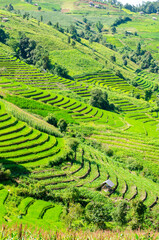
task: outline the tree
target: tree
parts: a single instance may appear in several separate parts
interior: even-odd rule
[[[52,67],[49,57],[49,54],[47,50],[42,47],[42,46],[39,45],[34,49],[32,59],[33,59],[33,63],[37,68],[41,68],[42,70],[45,69],[45,70],[48,69],[50,70]]]
[[[89,40],[90,45],[93,41],[93,37],[90,37]]]
[[[107,205],[106,205],[102,203],[91,202],[89,203],[88,203],[85,209],[86,220],[88,223],[92,223],[94,224],[101,229],[105,229],[106,227],[105,221],[106,223],[106,221],[110,221],[111,220],[110,211]]]
[[[116,27],[114,25],[111,29],[111,30],[113,34],[116,33]]]
[[[7,7],[8,12],[9,11],[13,11],[14,9],[13,5],[11,4],[10,3]]]
[[[53,25],[51,21],[48,21],[47,25],[52,26]]]
[[[144,218],[146,211],[147,208],[141,200],[136,200],[138,201],[134,201],[132,204],[132,208],[133,210],[132,217],[133,215],[131,226],[132,224],[132,229],[134,230],[140,228],[144,227],[143,226]]]
[[[96,89],[91,92],[90,104],[95,107],[107,110],[109,109],[109,107],[108,94],[106,92],[102,92],[102,90],[98,89]]]
[[[21,38],[19,43],[18,56],[21,58],[26,59],[26,62],[30,64],[34,63],[33,62],[32,60],[33,52],[34,51],[36,47],[36,43],[35,41],[28,38],[28,37],[25,36]]]
[[[68,37],[68,44],[72,43],[71,42],[71,39],[69,35]]]
[[[127,219],[126,216],[127,218],[128,208],[128,203],[125,201],[121,201],[115,210],[114,210],[113,214],[113,218],[118,224],[122,226],[126,224],[127,223]]]
[[[159,100],[157,100],[156,103],[156,107],[151,110],[151,112],[156,112],[157,116],[156,116],[158,119],[159,106]]]
[[[18,52],[19,44],[15,39],[14,39],[9,39],[8,38],[7,43],[12,49],[15,53],[15,57],[17,52]]]
[[[76,159],[76,151],[78,147],[79,143],[79,141],[75,139],[69,139],[69,142],[68,143],[70,147],[75,153],[75,161]]]
[[[8,36],[3,29],[0,28],[0,42],[5,43],[7,38],[8,38]]]
[[[114,56],[110,56],[110,60],[113,62],[116,62],[116,59],[115,54]]]
[[[73,47],[77,44],[76,43],[75,41],[72,41],[72,45]]]
[[[70,34],[75,35],[77,34],[77,31],[75,26],[74,25],[70,25],[70,31],[69,29],[70,33]]]
[[[60,119],[58,122],[57,126],[59,127],[61,132],[62,132],[66,131],[67,125],[66,121],[64,119]]]
[[[38,11],[42,10],[41,9],[40,5],[38,8]]]
[[[85,25],[85,30],[88,31],[90,31],[90,25],[88,24]]]
[[[96,24],[96,25],[98,32],[101,32],[103,27],[103,25],[99,20]]]
[[[80,204],[81,203],[74,204],[76,203],[71,203],[68,208],[65,214],[64,210],[63,213],[63,219],[68,227],[72,229],[72,228],[77,229],[78,229],[84,225],[83,222],[83,218],[84,218],[83,216],[84,210]]]
[[[145,100],[147,101],[151,99],[152,91],[151,89],[147,89],[146,91],[145,89]]]
[[[52,69],[52,72],[56,75],[64,77],[68,77],[68,70],[64,67],[61,66],[57,64],[55,64],[54,67],[54,69]]]
[[[136,51],[137,55],[140,55],[141,51],[141,46],[140,41],[137,46],[137,50]]]
[[[41,14],[40,19],[40,21],[43,22],[43,16]]]
[[[87,18],[84,17],[83,20],[84,23],[87,23],[88,19],[87,21]]]
[[[126,58],[123,62],[124,66],[127,66],[127,61]]]

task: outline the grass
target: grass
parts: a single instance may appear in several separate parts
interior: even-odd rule
[[[84,231],[80,230],[76,231],[60,230],[55,232],[53,231],[49,231],[39,230],[39,228],[35,230],[35,228],[30,228],[24,224],[23,223],[21,232],[23,237],[28,240],[32,238],[34,239],[37,238],[43,238],[47,239],[49,236],[52,240],[55,236],[57,240],[62,239],[60,238],[71,240],[73,235],[75,240],[79,239],[80,240],[91,238],[97,240],[101,239],[101,237],[108,239],[110,238],[113,240],[117,240],[121,239],[122,236],[123,240],[127,240],[136,239],[143,240],[149,237],[155,240],[158,240],[158,234],[157,232],[149,231],[145,231],[139,230],[135,231],[129,230],[125,230],[123,231],[119,230],[115,232],[110,230],[104,231],[99,230],[97,231]],[[20,224],[13,226],[4,225],[2,228],[1,233],[3,233],[4,237],[9,235],[10,237],[11,233],[9,231],[11,228],[12,232],[12,238],[16,240],[20,230]]]

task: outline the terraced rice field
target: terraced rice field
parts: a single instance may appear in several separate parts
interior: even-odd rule
[[[54,75],[46,73],[42,73],[37,70],[36,68],[32,67],[29,66],[22,62],[17,61],[13,58],[7,58],[3,56],[0,56],[0,60],[1,76],[5,77],[9,80],[11,81],[16,80],[17,84],[19,82],[36,87],[40,88],[44,90],[48,89],[52,90],[61,89],[59,88],[69,89],[73,91],[79,95],[83,97],[89,97],[90,95],[90,91],[88,87],[84,84],[80,84],[76,82],[73,80],[67,80],[63,78],[54,76]]]
[[[150,180],[143,181],[144,177],[139,176],[135,175],[129,171],[117,166],[114,162],[114,164],[106,158],[104,154],[102,154],[90,147],[84,148],[86,147],[82,146],[78,148],[77,156],[77,160],[74,160],[72,163],[68,162],[62,164],[57,167],[55,166],[54,168],[36,169],[30,173],[29,178],[39,182],[41,186],[45,186],[47,190],[57,191],[71,187],[81,187],[88,188],[94,190],[101,190],[101,195],[108,196],[114,199],[118,197],[124,198],[130,201],[135,198],[138,199],[143,200],[147,206],[151,206],[155,202],[158,195],[158,189],[155,184]],[[115,185],[111,192],[99,186],[108,178],[112,180]]]
[[[5,81],[1,81],[0,86],[4,89],[10,91],[15,94],[38,101],[67,110],[75,120],[87,122],[89,121],[106,122],[111,125],[116,125],[123,126],[124,124],[119,117],[115,114],[111,113],[111,114],[107,111],[102,110],[81,102],[61,95],[59,94],[52,93],[51,91],[39,90],[35,90],[35,88],[27,87],[24,85],[17,86],[16,84],[9,83],[4,80]]]
[[[71,161],[59,162],[57,166],[50,167],[50,161],[56,163],[56,159],[65,151],[65,140],[39,131],[18,120],[6,112],[1,102],[0,123],[0,150],[2,162],[12,168],[18,165],[22,166],[26,169],[28,178],[32,181],[38,182],[48,190],[55,191],[62,191],[67,188],[72,187],[81,187],[93,190],[101,191],[102,194],[115,200],[118,198],[123,198],[128,200],[139,199],[143,201],[150,208],[154,207],[157,203],[159,188],[153,181],[118,165],[118,163],[109,159],[104,154],[92,147],[82,144],[78,147],[77,158]],[[143,165],[152,169],[156,175],[159,155],[158,146],[158,142],[153,141],[153,138],[148,138],[150,134],[145,126],[141,132],[140,124],[149,124],[153,122],[155,128],[158,123],[158,121],[148,114],[146,107],[141,107],[137,106],[126,99],[114,99],[114,103],[119,106],[125,115],[125,119],[114,113],[95,108],[89,105],[84,103],[59,94],[54,91],[60,89],[60,84],[85,97],[89,96],[92,85],[97,85],[103,87],[109,87],[117,91],[130,92],[133,88],[125,80],[121,79],[109,72],[103,73],[96,75],[89,75],[76,79],[76,81],[59,78],[47,73],[38,72],[35,68],[26,66],[26,64],[1,56],[0,59],[1,75],[3,76],[0,83],[2,89],[27,99],[32,99],[46,104],[52,106],[67,110],[72,117],[80,123],[88,124],[91,122],[97,123],[96,127],[103,127],[102,132],[92,132],[90,139],[98,141],[107,146],[112,148],[116,152],[125,150],[129,153],[140,153]],[[24,220],[30,219],[33,214],[36,219],[46,218],[50,218],[54,208],[51,203],[39,200],[35,201],[31,198],[27,198],[19,205],[19,209],[24,216]],[[111,179],[115,184],[113,189],[109,191],[101,184],[107,179]],[[152,128],[153,134],[155,130]],[[137,127],[134,125],[138,123]]]
[[[5,77],[9,80],[16,81],[16,83],[22,83],[36,87],[40,88],[40,89],[44,90],[51,89],[49,90],[63,89],[67,90],[68,89],[74,92],[78,95],[82,97],[89,97],[93,86],[95,85],[104,88],[109,88],[113,90],[118,92],[122,92],[128,94],[133,91],[135,93],[139,93],[143,96],[143,92],[128,84],[126,80],[120,78],[109,71],[101,73],[95,74],[90,74],[83,77],[78,77],[73,80],[66,79],[59,77],[57,77],[51,74],[39,72],[36,68],[29,66],[22,62],[16,61],[15,58],[8,58],[4,56],[0,56],[0,64],[1,72],[1,76]]]
[[[153,90],[153,88],[158,81],[157,82],[157,78],[156,74],[154,77],[154,74],[142,71],[141,71],[135,79],[138,85],[141,89],[148,89],[152,88]]]
[[[108,71],[106,72],[95,74],[91,74],[81,77],[77,77],[76,79],[78,82],[82,82],[86,84],[94,84],[94,85],[106,88],[106,89],[109,88],[114,91],[121,92],[126,94],[131,92],[134,91],[135,93],[139,93],[142,94],[142,91],[138,90],[140,89],[137,89],[131,85],[128,84],[127,81],[121,78],[120,78],[112,73],[113,72]]]
[[[1,102],[0,117],[0,144],[1,162],[7,165],[13,165],[20,164],[23,166],[34,166],[47,165],[51,161],[55,160],[57,156],[61,154],[64,149],[64,140],[41,132],[28,126],[26,123],[19,121],[15,118],[11,116],[6,112],[2,103]]]
[[[43,223],[58,226],[59,222],[59,218],[62,212],[62,205],[55,203],[48,202],[41,200],[37,200],[31,197],[25,197],[27,198],[22,198],[18,206],[17,207],[17,212],[19,212],[19,215],[22,222],[25,223],[29,221],[29,222],[33,224],[37,224],[37,223],[42,225]],[[5,216],[6,212],[5,207],[6,209],[7,203],[7,199],[9,195],[9,191],[8,191],[4,189],[0,190],[0,196],[1,211],[1,217],[4,216]]]

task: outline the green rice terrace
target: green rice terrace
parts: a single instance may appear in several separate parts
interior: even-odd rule
[[[0,239],[135,239],[159,239],[159,113],[159,81],[158,76],[159,70],[158,53],[156,49],[159,43],[158,28],[158,15],[145,13],[141,14],[138,9],[132,11],[121,5],[107,1],[68,1],[24,1],[14,0],[13,2],[7,1],[0,1],[0,149]],[[154,46],[151,41],[155,42]]]

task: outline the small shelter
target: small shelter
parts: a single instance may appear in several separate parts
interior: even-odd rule
[[[105,191],[110,191],[111,193],[112,188],[114,185],[114,183],[110,180],[108,179],[101,184],[101,189],[103,189]]]
[[[106,185],[107,186],[109,187],[107,188],[112,188],[114,185],[114,183],[110,180],[109,179],[104,182]]]
[[[2,20],[2,22],[8,22],[10,20],[6,17],[3,17]]]

